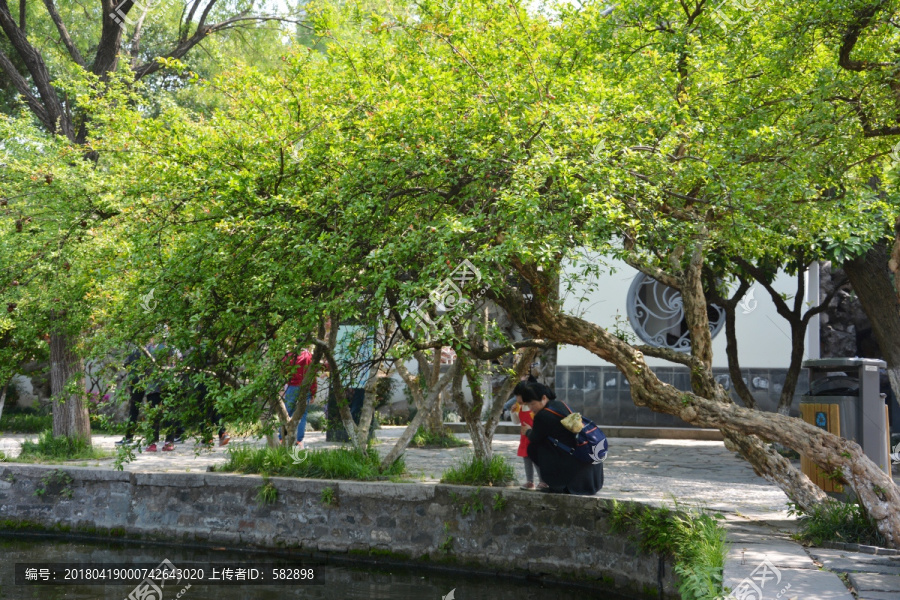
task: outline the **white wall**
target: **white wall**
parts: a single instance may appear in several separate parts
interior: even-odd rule
[[[17,406],[24,408],[29,408],[34,406],[38,403],[39,399],[37,392],[34,388],[32,381],[28,376],[22,375],[15,375],[10,382],[10,387],[15,389],[17,396]]]
[[[787,368],[790,356],[790,331],[786,321],[777,314],[774,304],[765,289],[755,282],[747,296],[745,306],[754,309],[746,314],[739,306],[736,316],[739,356],[741,368]],[[569,313],[582,317],[611,331],[616,328],[618,310],[618,327],[637,338],[627,319],[627,297],[629,288],[638,271],[622,262],[605,260],[606,265],[601,267],[602,273],[589,279],[592,285],[580,282],[569,291],[565,282],[561,284],[560,294],[565,300],[565,308]],[[575,346],[560,346],[558,360],[559,366],[600,366],[609,364],[586,350]],[[725,331],[724,326],[713,340],[714,367],[727,367]],[[796,289],[796,277],[780,274],[773,285],[777,291],[791,295]],[[675,366],[667,361],[646,357],[649,366]],[[811,299],[807,291],[806,303],[818,301],[818,286],[814,285]],[[811,325],[810,337],[818,337],[817,323]],[[573,275],[582,270],[571,266],[566,273]],[[751,292],[756,305],[749,299]]]

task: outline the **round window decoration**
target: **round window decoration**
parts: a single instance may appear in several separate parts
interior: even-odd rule
[[[686,322],[682,297],[680,292],[643,273],[639,273],[632,282],[628,294],[627,315],[632,328],[641,340],[650,345],[686,352],[690,351],[690,337]],[[725,324],[725,310],[715,304],[708,304],[707,310],[711,336],[715,337]]]

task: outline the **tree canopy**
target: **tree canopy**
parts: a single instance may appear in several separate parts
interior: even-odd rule
[[[891,540],[900,540],[895,508],[900,494],[860,453],[812,427],[736,407],[714,379],[706,306],[709,285],[728,284],[736,257],[769,268],[799,269],[813,259],[844,261],[889,237],[899,212],[891,137],[897,135],[893,2],[761,3],[751,16],[736,6],[654,0],[632,0],[615,5],[423,0],[416,3],[311,3],[304,8],[310,32],[302,44],[282,53],[277,67],[237,67],[212,77],[193,72],[174,55],[154,63],[153,71],[191,82],[190,93],[215,102],[160,102],[146,111],[147,88],[134,87],[134,76],[73,77],[71,88],[91,125],[83,141],[98,156],[88,167],[71,159],[73,139],[45,138],[48,151],[41,157],[16,149],[36,137],[27,126],[5,143],[4,173],[22,199],[1,212],[0,244],[8,244],[18,264],[43,251],[42,237],[59,219],[38,228],[42,199],[65,207],[65,226],[90,242],[71,251],[48,253],[42,264],[67,273],[66,295],[51,292],[20,303],[53,312],[53,302],[78,303],[76,329],[89,332],[85,346],[102,355],[166,326],[174,346],[184,349],[206,344],[216,355],[220,403],[249,419],[258,417],[258,398],[272,391],[283,353],[322,336],[327,319],[394,332],[399,354],[451,344],[472,361],[485,359],[476,319],[440,319],[433,328],[416,329],[415,308],[427,303],[464,315],[469,307],[446,282],[464,260],[477,269],[479,289],[463,288],[463,296],[483,295],[507,309],[531,337],[581,345],[620,368],[631,381],[635,401],[698,423],[722,428],[758,469],[803,504],[823,496],[755,436],[790,441],[851,482]],[[692,341],[691,354],[633,346],[594,325],[564,313],[558,299],[559,273],[576,259],[596,253],[621,258],[682,292]],[[660,383],[642,361],[647,352],[690,367],[693,394]],[[0,284],[2,300],[20,297],[22,286]],[[511,343],[494,331],[495,346]]]

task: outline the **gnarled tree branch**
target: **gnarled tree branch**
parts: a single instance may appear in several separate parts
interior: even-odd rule
[[[77,47],[74,43],[54,4],[53,0],[44,0],[44,4],[60,35],[62,41],[68,51],[71,58],[79,65],[84,67],[84,61]]]

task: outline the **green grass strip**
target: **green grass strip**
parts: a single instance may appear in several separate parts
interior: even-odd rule
[[[244,446],[236,446],[228,449],[229,460],[223,465],[216,468],[216,471],[255,474],[275,476],[323,479],[341,479],[366,481],[387,479],[405,474],[405,464],[402,458],[397,460],[387,471],[381,472],[377,451],[370,449],[367,454],[354,449],[333,449],[292,451],[286,447],[266,448],[255,448]]]
[[[483,486],[504,486],[515,481],[515,476],[513,468],[502,456],[495,456],[488,462],[481,461],[473,455],[466,459],[459,462],[444,473],[441,480],[442,483],[462,485]]]
[[[17,462],[53,462],[75,460],[92,460],[110,457],[112,453],[93,448],[84,439],[64,436],[54,437],[51,430],[47,429],[40,434],[37,442],[27,441],[23,442],[20,455],[14,459],[8,459]]]
[[[26,413],[14,413],[12,414],[4,414],[0,420],[0,431],[12,433],[39,433],[47,429],[52,428],[52,415],[42,415]]]

